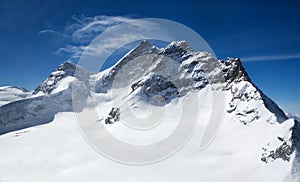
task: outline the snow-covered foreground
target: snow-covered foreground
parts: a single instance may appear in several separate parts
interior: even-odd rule
[[[260,160],[261,154],[261,148],[268,142],[274,140],[273,136],[284,134],[284,131],[293,124],[292,119],[281,126],[276,125],[273,130],[265,129],[270,127],[270,123],[254,123],[250,126],[246,126],[240,123],[230,121],[229,115],[226,115],[221,127],[214,141],[204,150],[199,150],[199,145],[210,115],[210,109],[208,106],[211,101],[208,99],[200,108],[200,122],[191,138],[185,146],[171,157],[156,163],[136,166],[117,163],[103,156],[94,150],[83,137],[77,122],[76,114],[70,112],[58,113],[53,121],[48,124],[33,127],[6,134],[0,136],[0,182],[33,181],[107,181],[111,182],[128,181],[132,182],[137,181],[172,181],[176,182],[189,181],[247,181],[251,182],[256,181],[272,182],[277,181],[284,181],[284,178],[288,175],[292,164],[282,160],[276,160],[268,164],[264,163]],[[115,123],[115,125],[121,125],[121,123]],[[259,132],[256,128],[260,128]]]

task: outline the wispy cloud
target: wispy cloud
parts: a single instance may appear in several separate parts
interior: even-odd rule
[[[285,55],[273,55],[259,56],[245,57],[240,59],[244,62],[247,62],[262,61],[279,60],[295,59],[300,58],[300,54],[287,54]]]
[[[38,32],[38,35],[49,34],[60,36],[64,38],[69,38],[71,37],[67,34],[62,33],[54,30],[48,29],[44,29],[46,30],[40,30],[42,31]]]
[[[60,55],[67,55],[71,56],[69,57],[69,61],[76,62],[81,57],[82,53],[86,50],[86,46],[77,46],[71,45],[67,45],[63,47],[58,49],[55,53],[55,54]]]
[[[77,43],[88,43],[92,40],[98,35],[109,28],[118,24],[130,21],[131,19],[129,18],[117,16],[103,16],[87,17],[83,16],[79,17],[73,16],[73,21],[74,19],[76,23],[68,25],[68,27],[66,27],[66,30],[73,30],[72,37],[73,41]]]
[[[79,16],[74,15],[71,20],[67,24],[63,32],[57,32],[59,31],[49,29],[43,30],[38,33],[39,35],[50,34],[61,37],[65,39],[70,39],[69,43],[63,47],[58,49],[54,54],[69,56],[69,61],[75,61],[79,59],[82,53],[86,48],[91,41],[96,37],[106,30],[121,23],[128,22],[133,19],[129,18],[120,16],[106,16],[102,15],[93,17],[87,17],[83,15]]]

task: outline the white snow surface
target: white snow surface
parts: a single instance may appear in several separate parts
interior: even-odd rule
[[[209,104],[209,100],[201,107],[199,121],[201,121],[188,143],[178,152],[169,158],[160,162],[143,166],[136,166],[121,164],[104,157],[93,149],[84,138],[81,133],[76,120],[76,115],[70,112],[58,113],[55,117],[53,121],[48,124],[33,127],[13,132],[0,136],[0,157],[1,161],[0,166],[0,180],[5,182],[30,181],[92,181],[131,181],[172,181],[176,182],[189,181],[247,181],[251,182],[255,181],[274,182],[284,181],[289,174],[291,167],[291,163],[282,160],[278,160],[265,164],[260,160],[261,148],[275,139],[274,136],[288,137],[288,130],[293,124],[291,119],[281,125],[277,123],[273,124],[262,121],[258,121],[249,126],[247,126],[241,123],[232,121],[230,115],[226,115],[221,127],[215,139],[208,148],[202,151],[199,150],[199,144],[209,116]],[[123,131],[120,123],[116,123],[116,126],[112,125],[113,129],[118,132]],[[136,135],[127,135],[128,140],[136,138]],[[161,132],[167,131],[171,128],[165,128]]]

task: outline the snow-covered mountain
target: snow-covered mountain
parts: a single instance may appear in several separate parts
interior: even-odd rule
[[[89,72],[80,68],[73,64],[68,62],[61,65],[49,75],[49,77],[43,82],[31,93],[20,90],[22,97],[14,100],[9,100],[5,105],[1,106],[0,113],[0,134],[28,127],[47,123],[53,121],[54,115],[60,112],[64,112],[73,111],[72,102],[72,86],[77,84],[82,85],[86,84],[88,80],[89,76]],[[81,73],[81,77],[74,77],[74,72],[76,68]],[[2,98],[6,97],[6,92],[2,92],[0,92]],[[82,92],[82,96],[83,95],[88,93]],[[3,97],[2,93],[4,93]]]
[[[6,86],[2,86],[4,87],[0,87],[0,94],[1,92],[0,99],[0,106],[2,106],[11,102],[23,99],[27,97],[30,93],[25,89],[20,87]]]
[[[196,52],[184,41],[174,41],[164,48],[153,47],[148,41],[142,41],[138,46],[129,52],[112,67],[99,73],[92,73],[79,66],[69,62],[64,63],[51,73],[47,79],[43,82],[32,92],[12,87],[0,87],[0,135],[0,162],[0,181],[29,181],[40,179],[47,181],[79,181],[83,179],[109,181],[200,181],[273,181],[300,181],[300,158],[299,154],[300,146],[300,123],[294,119],[288,119],[284,112],[252,82],[239,59],[229,58],[225,60],[218,60],[206,52]],[[97,119],[86,119],[96,128],[103,125],[121,139],[139,143],[156,141],[170,132],[168,127],[159,129],[159,133],[153,137],[146,138],[139,133],[128,135],[120,120],[130,120],[134,122],[138,122],[137,118],[144,118],[156,109],[164,108],[171,111],[166,120],[170,126],[174,125],[177,115],[176,108],[182,101],[195,95],[202,102],[197,111],[188,108],[188,112],[200,112],[198,125],[194,135],[185,146],[173,156],[159,163],[138,167],[128,166],[114,162],[93,152],[87,143],[83,140],[76,124],[76,113],[88,115],[91,107],[95,107],[99,115]],[[212,94],[217,91],[221,91],[224,95],[225,105],[222,111],[223,121],[213,142],[203,151],[198,150],[199,144],[209,120],[213,105],[211,100]],[[32,160],[28,161],[27,155],[37,155]],[[189,113],[178,113],[184,115],[188,118]],[[39,167],[30,170],[31,165]],[[135,112],[135,117],[128,113]]]

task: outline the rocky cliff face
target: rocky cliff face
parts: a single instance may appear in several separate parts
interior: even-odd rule
[[[234,96],[229,104],[228,112],[235,112],[236,116],[246,124],[254,120],[259,118],[259,113],[255,107],[250,104],[243,106],[239,106],[238,102],[262,102],[269,111],[273,113],[280,123],[288,119],[280,108],[258,88],[252,83],[239,58],[228,58],[225,60],[218,60],[208,53],[204,52],[196,52],[184,41],[176,41],[161,49],[155,47],[146,41],[142,41],[139,45],[125,56],[114,66],[106,71],[103,76],[98,78],[95,85],[95,91],[98,93],[104,93],[111,89],[114,83],[124,78],[132,78],[132,72],[138,81],[135,83],[128,83],[126,80],[121,83],[120,88],[128,84],[132,84],[133,91],[137,87],[143,87],[141,91],[151,100],[154,94],[160,96],[168,102],[173,98],[179,96],[183,96],[187,93],[193,90],[200,90],[204,88],[209,84],[213,86],[215,90],[230,90]],[[170,75],[159,78],[157,75],[163,75],[165,69]],[[129,65],[130,63],[139,60],[136,64]],[[155,76],[149,76],[152,74],[158,74]],[[171,85],[168,81],[169,81],[176,85]],[[147,61],[142,61],[147,57]],[[171,91],[166,91],[167,87]],[[139,75],[140,71],[144,73]],[[138,60],[140,57],[144,59]],[[142,66],[143,70],[139,70]],[[160,85],[164,82],[164,86]],[[118,75],[117,80],[115,75]],[[129,71],[129,66],[131,71]],[[249,120],[249,115],[251,115]]]

